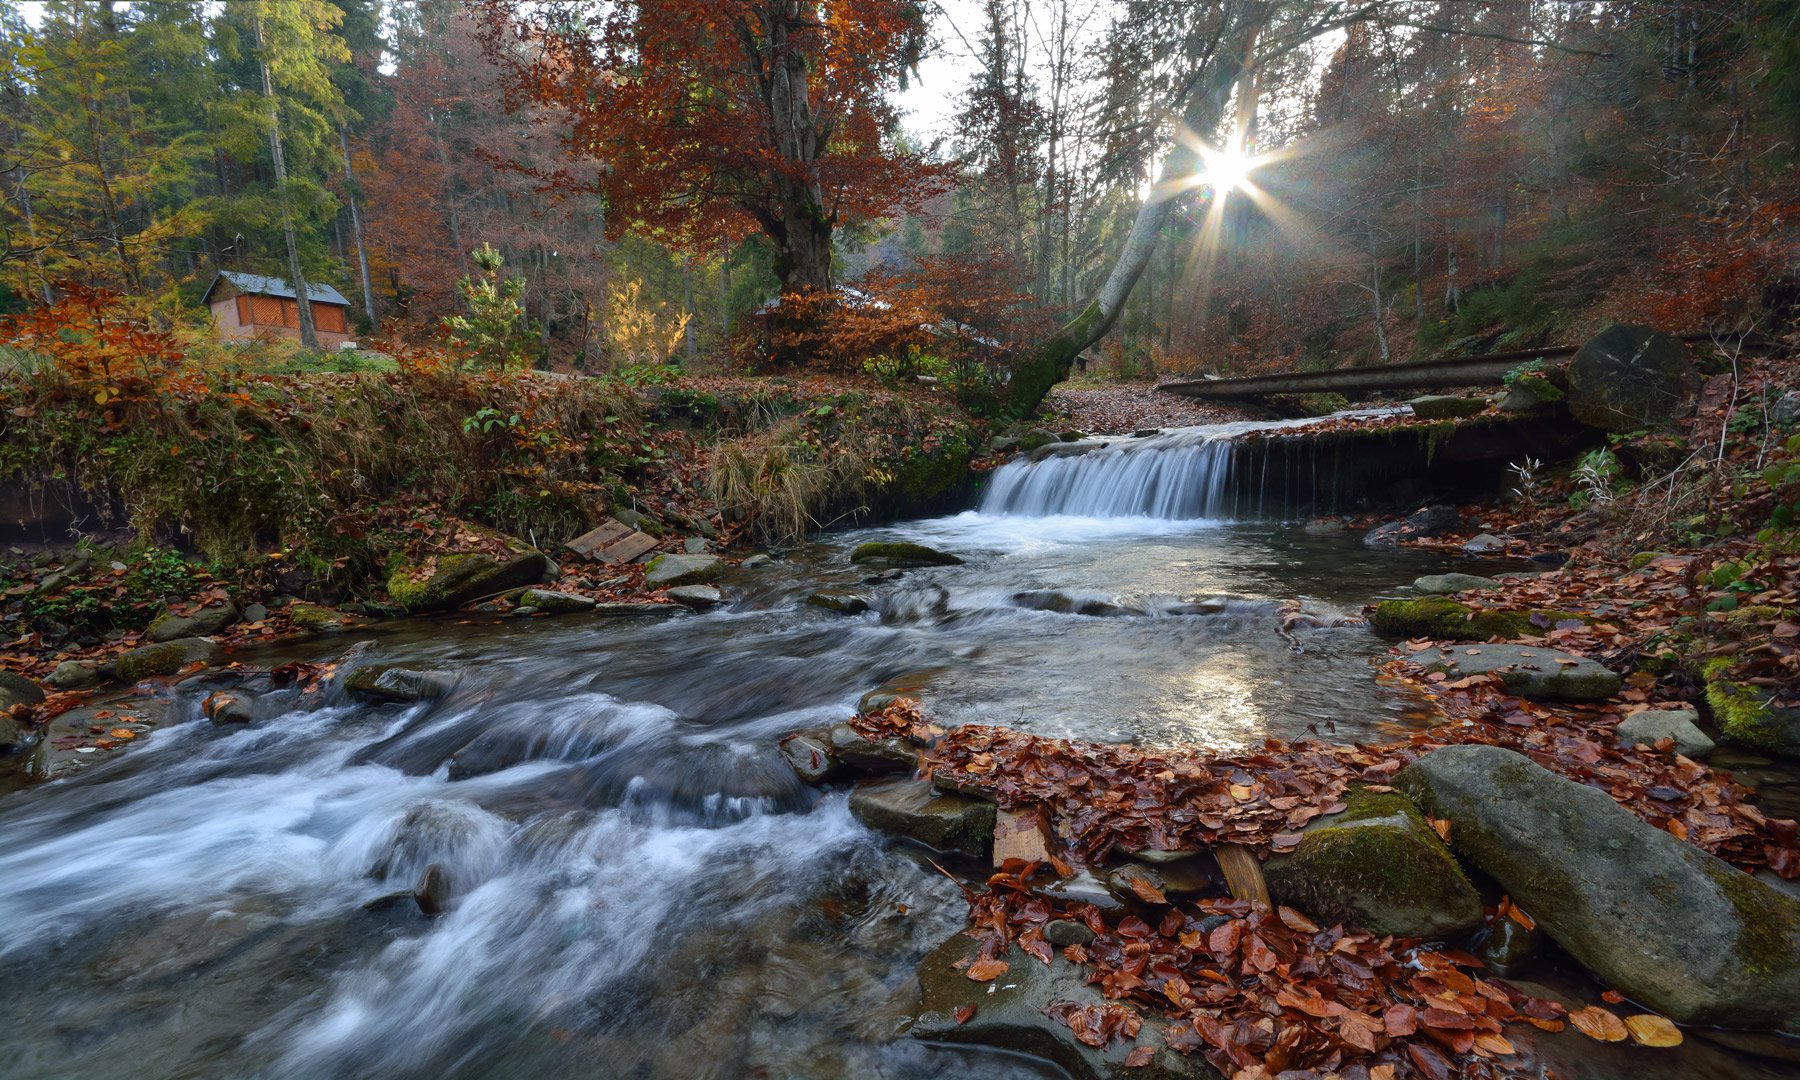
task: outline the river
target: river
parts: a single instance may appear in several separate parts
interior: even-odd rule
[[[1471,563],[1428,553],[1367,551],[1352,535],[1314,536],[1281,523],[1173,516],[1071,516],[1054,500],[835,534],[723,581],[733,601],[717,612],[650,621],[574,615],[529,620],[414,619],[240,658],[251,664],[336,658],[354,640],[374,640],[373,658],[450,672],[455,690],[434,703],[369,705],[336,692],[271,694],[250,728],[216,728],[199,715],[204,684],[177,687],[168,723],[142,745],[72,778],[0,798],[0,976],[10,1011],[0,1072],[6,1078],[301,1077],[988,1078],[1061,1075],[1050,1067],[1001,1053],[928,1046],[901,1039],[915,962],[964,922],[960,892],[917,850],[868,832],[848,814],[843,792],[820,793],[798,782],[775,750],[781,734],[843,719],[862,693],[885,682],[914,690],[938,722],[1003,723],[1051,735],[1242,748],[1269,736],[1362,739],[1425,723],[1426,703],[1371,677],[1383,644],[1358,626],[1303,632],[1299,652],[1277,634],[1276,603],[1292,597],[1320,615],[1349,611],[1424,574]],[[966,561],[873,583],[847,556],[858,541],[895,538],[931,543]],[[452,901],[438,919],[378,898],[410,888],[429,863],[447,872]],[[490,770],[451,779],[450,755],[485,733],[503,751]],[[858,588],[873,610],[846,617],[804,603],[819,587]]]

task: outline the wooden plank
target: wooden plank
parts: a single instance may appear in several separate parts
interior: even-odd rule
[[[565,547],[583,558],[610,564],[629,561],[654,548],[658,542],[654,538],[608,517],[594,529],[566,543]]]
[[[600,551],[596,557],[602,562],[612,564],[628,562],[655,548],[658,542],[655,538],[641,532],[634,533]]]
[[[1214,848],[1214,853],[1226,879],[1229,891],[1235,899],[1257,901],[1266,906],[1272,905],[1260,864],[1253,850],[1242,845],[1222,844]]]
[[[1032,862],[1047,863],[1050,857],[1048,845],[1048,827],[1042,814],[1036,807],[1022,811],[1000,809],[997,813],[993,844],[992,865],[997,868],[1003,867],[1007,859],[1012,858]]]

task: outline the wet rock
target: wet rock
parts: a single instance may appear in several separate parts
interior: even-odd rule
[[[1468,398],[1451,395],[1428,395],[1412,399],[1409,404],[1415,417],[1425,420],[1438,420],[1462,418],[1475,415],[1485,410],[1488,403],[1484,398]]]
[[[270,611],[264,604],[255,603],[244,606],[242,613],[243,621],[255,623],[265,621],[270,616]]]
[[[870,541],[860,544],[852,551],[851,562],[859,564],[867,564],[891,568],[912,568],[932,566],[960,565],[964,561],[956,556],[916,543],[891,541],[885,542]]]
[[[1592,660],[1550,648],[1497,644],[1482,644],[1443,650],[1428,649],[1413,656],[1429,670],[1445,672],[1454,679],[1480,674],[1497,674],[1507,693],[1536,700],[1604,701],[1618,692],[1624,680],[1617,674]]]
[[[773,564],[774,560],[771,556],[763,553],[758,553],[745,558],[740,565],[743,569],[755,569]]]
[[[1014,452],[1020,448],[1022,441],[1019,437],[1011,436],[995,436],[990,441],[990,451],[995,454],[1006,454]]]
[[[1540,930],[1527,930],[1525,926],[1509,917],[1495,918],[1478,955],[1501,976],[1517,971],[1539,951],[1543,936]]]
[[[1579,613],[1542,610],[1503,610],[1477,609],[1442,596],[1426,596],[1415,599],[1380,601],[1369,616],[1370,627],[1378,634],[1392,638],[1429,638],[1465,641],[1481,641],[1537,636],[1566,620],[1589,621]]]
[[[290,619],[301,629],[317,633],[333,633],[353,628],[361,624],[356,617],[345,612],[322,606],[297,601],[286,609]]]
[[[0,714],[8,712],[16,705],[35,705],[43,703],[47,697],[40,686],[29,679],[6,670],[0,670]]]
[[[1111,920],[1131,913],[1132,909],[1113,890],[1108,883],[1084,867],[1067,878],[1056,878],[1045,881],[1042,877],[1034,879],[1032,893],[1060,903],[1081,904],[1092,904]]]
[[[147,630],[147,635],[152,642],[166,642],[181,638],[209,636],[218,633],[240,621],[240,610],[229,599],[218,605],[208,607],[189,615],[166,613],[151,623]]]
[[[450,876],[440,864],[434,863],[426,866],[421,873],[412,895],[421,913],[429,917],[442,915],[447,908],[451,893]]]
[[[247,724],[254,720],[254,699],[247,693],[240,691],[216,691],[202,701],[202,713],[216,726]]]
[[[684,539],[683,546],[684,552],[688,554],[706,554],[709,549],[705,536],[691,536]]]
[[[679,613],[684,609],[677,605],[651,602],[600,602],[592,610],[594,614],[607,617],[668,617]]]
[[[1368,547],[1394,547],[1404,540],[1434,537],[1457,531],[1463,525],[1456,508],[1447,506],[1432,506],[1420,510],[1406,518],[1379,526],[1365,534],[1362,542]]]
[[[396,665],[374,664],[355,668],[345,680],[345,689],[350,693],[367,700],[397,702],[411,702],[442,699],[454,689],[455,675],[443,671],[414,669]]]
[[[899,737],[876,740],[864,736],[848,723],[838,723],[829,730],[829,744],[831,752],[846,765],[865,772],[900,772],[911,773],[917,769],[917,751],[905,740]]]
[[[728,565],[717,556],[702,554],[667,554],[658,556],[648,563],[644,581],[647,587],[679,586],[705,583],[718,577],[726,571]]]
[[[1096,934],[1083,923],[1065,919],[1057,919],[1046,923],[1044,937],[1053,945],[1061,949],[1072,945],[1086,946],[1094,940]]]
[[[1028,610],[1050,611],[1061,614],[1073,614],[1094,617],[1116,617],[1139,616],[1146,614],[1142,609],[1121,604],[1108,600],[1074,597],[1065,593],[1049,590],[1034,590],[1015,593],[1012,597],[1013,604]]]
[[[192,663],[216,664],[224,657],[223,649],[215,643],[203,638],[188,638],[137,647],[120,655],[115,663],[118,679],[128,683],[134,683],[146,678],[175,674]]]
[[[1156,1014],[1143,1011],[1143,1023],[1136,1042],[1116,1040],[1103,1050],[1081,1044],[1069,1027],[1046,1015],[1051,1006],[1066,1002],[1078,1007],[1106,1004],[1098,987],[1087,982],[1088,969],[1057,956],[1046,966],[1013,946],[997,958],[1009,964],[1007,970],[989,983],[974,982],[957,965],[977,958],[979,943],[959,933],[927,955],[919,966],[920,1008],[911,1032],[913,1037],[938,1042],[988,1046],[1054,1062],[1077,1080],[1215,1080],[1219,1076],[1199,1054],[1187,1058],[1165,1047],[1162,1034],[1166,1023]],[[1124,1060],[1138,1045],[1157,1049],[1148,1066],[1127,1068]],[[973,1005],[974,1014],[958,1024],[956,1010]]]
[[[1355,790],[1349,795],[1346,811],[1309,822],[1298,847],[1265,863],[1264,873],[1272,899],[1306,913],[1322,925],[1336,923],[1363,927],[1379,934],[1440,939],[1479,925],[1484,916],[1482,899],[1431,826],[1401,796]]]
[[[1462,550],[1469,554],[1476,555],[1497,554],[1505,551],[1506,547],[1505,541],[1486,532],[1479,534],[1462,545]]]
[[[992,838],[997,813],[992,803],[937,791],[929,781],[906,778],[860,780],[850,796],[849,807],[854,817],[870,828],[910,838],[938,850],[957,851],[976,857],[985,856]]]
[[[1337,535],[1347,531],[1349,527],[1347,523],[1337,518],[1319,518],[1306,522],[1302,528],[1304,535],[1315,536]]]
[[[1547,935],[1607,985],[1678,1022],[1800,1032],[1800,902],[1668,833],[1645,823],[1600,790],[1558,776],[1515,752],[1492,746],[1456,746],[1433,751],[1399,773],[1392,783],[1431,816],[1451,820],[1451,842],[1459,854],[1495,879]]]
[[[1211,854],[1200,852],[1177,858],[1145,862],[1138,862],[1139,854],[1131,856],[1134,864],[1129,869],[1169,896],[1185,898],[1218,895],[1225,891],[1222,871]],[[1109,874],[1108,884],[1116,888],[1121,885],[1129,891],[1130,882]],[[1172,854],[1165,852],[1152,852],[1151,854]]]
[[[454,781],[493,773],[530,761],[544,759],[575,760],[591,756],[613,744],[618,739],[613,727],[604,717],[576,716],[557,717],[550,721],[535,718],[504,723],[489,728],[457,749],[449,758],[448,777]]]
[[[869,611],[869,604],[865,598],[849,590],[832,589],[816,591],[807,598],[807,604],[842,614],[853,615]]]
[[[59,663],[46,682],[60,690],[78,690],[95,686],[102,680],[102,676],[96,665],[75,660],[67,660]]]
[[[0,759],[12,758],[24,754],[35,746],[36,740],[32,728],[8,715],[4,712],[0,712]]]
[[[573,594],[543,589],[529,588],[521,593],[518,600],[520,606],[530,606],[538,611],[550,614],[564,614],[590,611],[596,606],[596,602],[590,598]]]
[[[1652,746],[1662,738],[1674,739],[1674,752],[1696,760],[1705,759],[1713,750],[1716,744],[1697,727],[1698,713],[1689,709],[1672,710],[1652,710],[1640,712],[1627,717],[1615,728],[1619,745],[1629,747],[1641,744]]]
[[[1626,432],[1649,428],[1664,428],[1692,412],[1702,385],[1684,342],[1641,325],[1614,325],[1587,342],[1569,363],[1567,399],[1570,412],[1582,424],[1612,432]]]
[[[1500,588],[1500,583],[1493,579],[1481,576],[1458,573],[1437,574],[1416,578],[1412,584],[1413,591],[1423,595],[1452,594],[1468,590],[1487,590]]]
[[[666,595],[678,604],[695,611],[706,610],[722,605],[725,601],[724,595],[718,588],[707,585],[684,585],[668,589]]]
[[[801,779],[810,784],[819,785],[826,783],[841,772],[843,767],[830,748],[829,732],[793,732],[778,743],[781,754]]]
[[[1553,408],[1566,399],[1565,393],[1549,379],[1540,374],[1525,374],[1515,379],[1498,405],[1499,410],[1504,413],[1528,413],[1545,411]]]
[[[409,613],[451,610],[473,601],[546,580],[552,563],[542,552],[516,546],[501,558],[484,552],[468,552],[439,557],[436,561],[422,565],[402,564],[389,577],[386,586],[394,602]]]

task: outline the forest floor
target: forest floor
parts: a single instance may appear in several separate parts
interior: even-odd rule
[[[1062,426],[1097,435],[1125,435],[1143,429],[1203,425],[1257,418],[1263,411],[1252,408],[1200,402],[1159,391],[1153,383],[1104,383],[1060,386],[1049,393],[1045,407],[1046,421],[1053,419]]]

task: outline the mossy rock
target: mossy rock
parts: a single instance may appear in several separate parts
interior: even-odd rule
[[[654,558],[646,565],[645,584],[654,587],[696,585],[712,581],[726,572],[728,566],[720,557],[704,554],[664,554]]]
[[[1370,626],[1377,634],[1392,638],[1422,638],[1464,641],[1486,641],[1492,639],[1511,639],[1538,635],[1563,620],[1591,621],[1590,617],[1577,613],[1539,609],[1525,610],[1479,610],[1442,596],[1429,596],[1413,599],[1380,601],[1370,616]]]
[[[1724,736],[1734,742],[1760,750],[1790,757],[1800,757],[1800,710],[1774,706],[1766,693],[1756,688],[1734,682],[1729,677],[1732,660],[1721,657],[1708,662],[1704,669],[1706,700],[1715,725]]]
[[[1604,701],[1620,691],[1624,680],[1619,674],[1588,658],[1542,646],[1523,646],[1504,643],[1485,643],[1477,645],[1428,650],[1415,654],[1412,659],[1432,671],[1441,671],[1453,679],[1486,674],[1497,677],[1507,693],[1535,700]]]
[[[1454,746],[1430,752],[1396,775],[1391,783],[1429,816],[1451,821],[1451,843],[1458,855],[1493,878],[1546,933],[1604,984],[1677,1022],[1800,1033],[1800,901],[1638,818],[1601,789],[1560,777],[1518,753],[1494,746]]]
[[[584,596],[543,589],[526,589],[519,596],[518,603],[521,607],[528,606],[546,614],[566,614],[590,611],[595,607],[596,601]]]
[[[130,683],[148,678],[175,674],[195,661],[211,664],[222,658],[223,650],[216,644],[201,638],[186,638],[167,642],[142,646],[122,654],[116,661],[115,670],[119,680]]]
[[[307,631],[323,633],[339,631],[356,625],[357,620],[346,613],[327,607],[297,601],[288,608],[288,615],[295,626]]]
[[[1391,793],[1373,793],[1358,789],[1349,795],[1345,812],[1313,821],[1295,851],[1269,859],[1264,871],[1272,897],[1323,922],[1359,926],[1378,934],[1441,939],[1478,925],[1484,916],[1482,899],[1431,826],[1405,798]]]
[[[1022,451],[1028,453],[1044,446],[1058,441],[1057,435],[1044,429],[1032,429],[1018,439],[1017,448]]]
[[[934,566],[960,565],[964,561],[956,556],[916,543],[893,541],[872,541],[860,544],[852,551],[851,559],[852,563],[869,564],[897,568],[912,568]]]
[[[475,600],[539,582],[550,566],[547,555],[526,549],[502,561],[484,552],[469,552],[443,556],[428,570],[423,566],[402,564],[394,569],[387,581],[388,592],[395,603],[410,613],[450,610]]]
[[[837,589],[828,589],[815,592],[807,598],[807,604],[841,614],[854,615],[868,611],[870,606],[865,598],[853,591]]]

